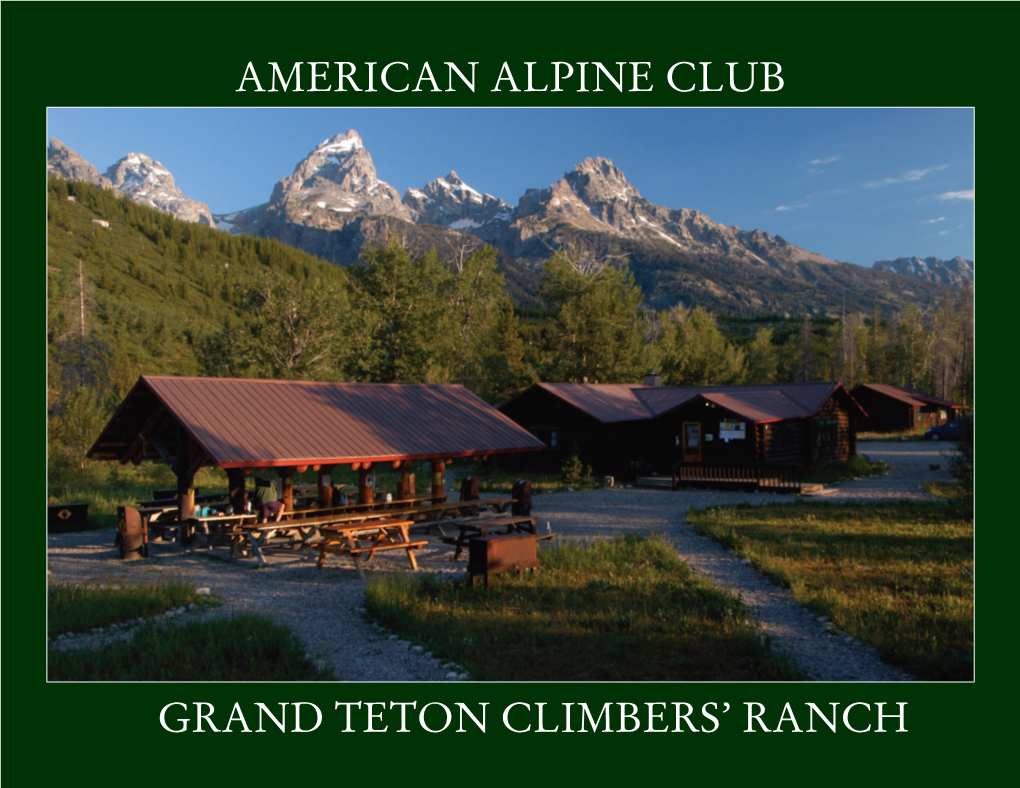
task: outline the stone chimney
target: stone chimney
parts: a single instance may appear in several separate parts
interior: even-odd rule
[[[643,383],[647,386],[655,388],[662,388],[662,380],[661,376],[656,374],[654,370],[651,370],[650,374],[644,376]]]

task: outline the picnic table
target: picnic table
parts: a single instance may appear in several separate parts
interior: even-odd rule
[[[444,518],[471,517],[487,509],[495,515],[505,514],[514,502],[513,499],[486,498],[463,501],[454,501],[435,504],[422,505],[405,510],[406,514],[416,520],[419,528],[424,527],[429,534],[434,527],[438,527],[441,534],[445,535],[442,526]]]
[[[283,519],[262,524],[255,522],[240,522],[223,533],[231,538],[231,557],[235,556],[242,548],[241,544],[245,538],[261,564],[266,563],[262,550],[270,547],[283,547],[291,549],[314,547],[326,539],[325,534],[346,531],[361,532],[380,531],[379,521],[384,523],[383,530],[391,530],[389,522],[411,522],[401,514],[383,510],[367,510],[350,512],[341,507],[335,510],[308,510],[299,514],[318,515],[291,519]],[[257,515],[247,514],[215,517],[195,518],[200,522],[222,523],[241,518],[254,521]],[[387,534],[386,546],[374,549],[392,549],[393,539]],[[417,568],[412,555],[412,565]]]
[[[508,515],[497,515],[451,521],[447,524],[459,528],[459,534],[455,537],[445,537],[440,541],[455,546],[454,560],[459,558],[464,548],[472,538],[489,535],[490,530],[502,534],[523,533],[537,535],[536,527],[537,519],[533,517]],[[541,539],[552,539],[552,533],[536,538]]]
[[[155,499],[138,501],[135,505],[139,508],[147,508],[163,510],[176,509],[178,506],[178,500],[175,498],[171,499]],[[216,503],[221,502],[224,504],[228,503],[228,493],[218,493],[216,494],[210,494],[196,495],[194,499],[195,503]]]
[[[413,552],[425,544],[427,540],[410,540],[408,528],[414,522],[406,519],[389,519],[355,524],[343,524],[325,525],[320,528],[321,539],[316,546],[320,553],[317,563],[317,568],[321,569],[328,553],[349,555],[353,561],[361,579],[366,580],[360,558],[367,553],[366,561],[370,561],[376,552],[394,549],[405,549],[410,563],[414,570],[419,569]]]

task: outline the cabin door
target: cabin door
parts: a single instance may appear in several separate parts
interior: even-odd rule
[[[699,422],[683,422],[683,461],[689,463],[698,463],[702,462],[702,448],[701,425]]]

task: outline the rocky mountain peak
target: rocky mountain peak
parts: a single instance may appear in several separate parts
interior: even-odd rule
[[[57,138],[50,138],[47,156],[47,177],[56,177],[68,180],[86,181],[104,188],[113,188],[112,181],[99,173],[98,169]]]
[[[626,202],[641,196],[637,189],[628,182],[623,172],[608,158],[588,158],[576,165],[573,172],[566,173],[564,177],[577,195],[587,203],[609,203],[616,200]]]
[[[478,192],[461,179],[452,169],[446,176],[432,180],[422,190],[408,189],[403,196],[403,201],[416,223],[435,224],[469,232],[487,240],[493,240],[512,220],[513,207],[496,197]]]
[[[159,162],[144,154],[132,152],[108,168],[106,176],[118,190],[130,197],[134,202],[167,212],[182,220],[216,226],[207,204],[186,198],[176,186],[172,174]]]
[[[284,210],[290,220],[311,226],[328,227],[335,223],[330,219],[352,212],[395,216],[410,221],[410,215],[395,189],[378,178],[374,163],[359,134],[352,129],[343,134],[336,134],[325,140],[296,165],[293,175],[278,182],[270,199],[270,204]]]
[[[876,261],[871,268],[875,270],[903,274],[928,281],[959,286],[974,281],[974,262],[957,256],[948,261],[944,261],[936,257],[920,258],[915,256],[902,258],[891,261]]]

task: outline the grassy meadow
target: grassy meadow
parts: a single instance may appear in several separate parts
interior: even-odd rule
[[[115,586],[60,584],[51,585],[48,590],[48,633],[51,638],[69,632],[79,633],[141,617],[148,618],[174,608],[196,603],[217,603],[215,599],[196,596],[195,585],[179,580],[170,580],[169,582],[141,584],[121,587]]]
[[[116,642],[97,649],[50,649],[48,657],[48,678],[57,681],[271,681],[332,680],[332,669],[318,667],[306,659],[304,647],[289,630],[259,616],[238,615],[232,617],[212,620],[176,622],[161,626],[146,624],[137,629],[129,640]]]
[[[734,550],[737,556],[750,559],[758,570],[793,592],[795,598],[820,616],[828,614],[839,629],[876,648],[884,661],[926,680],[970,680],[973,676],[974,557],[972,512],[968,507],[942,503],[855,504],[816,502],[760,506],[737,506],[692,510],[687,517],[697,531]]]
[[[410,579],[397,576],[375,580],[366,588],[366,607],[371,617],[394,632],[466,668],[474,680],[605,681],[790,680],[803,678],[791,660],[772,653],[768,643],[746,621],[748,612],[736,597],[695,576],[670,545],[656,538],[628,537],[585,545],[561,544],[540,550],[541,567],[533,574],[504,573],[494,576],[491,590],[423,575]]]

